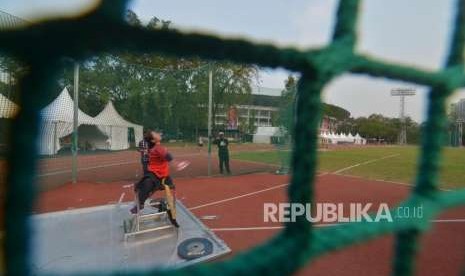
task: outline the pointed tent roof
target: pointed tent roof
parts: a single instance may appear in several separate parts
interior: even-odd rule
[[[73,115],[74,101],[70,96],[67,88],[64,88],[58,97],[41,111],[42,118],[44,121],[61,122],[66,122],[73,123]],[[78,110],[78,124],[98,125],[99,124],[96,120],[79,109]]]
[[[13,118],[16,114],[19,109],[18,105],[13,102],[6,97],[1,94],[0,95],[0,118]]]
[[[105,125],[119,126],[128,127],[143,127],[141,126],[127,121],[118,113],[113,104],[110,100],[107,105],[105,107],[94,119],[100,122],[100,124]]]

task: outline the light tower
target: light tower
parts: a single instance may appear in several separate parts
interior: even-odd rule
[[[457,125],[457,145],[458,147],[462,147],[462,142],[463,128],[463,124],[465,121],[462,119],[457,119],[456,123]]]
[[[407,137],[406,133],[407,133],[405,118],[405,97],[408,96],[413,96],[417,93],[416,92],[413,88],[397,88],[391,90],[391,96],[399,96],[400,98],[400,113],[399,117],[401,125],[401,130],[399,134],[399,144],[403,145],[407,143]]]

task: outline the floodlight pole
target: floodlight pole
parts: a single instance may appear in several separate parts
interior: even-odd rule
[[[408,88],[399,88],[391,90],[391,96],[399,96],[400,98],[400,112],[399,117],[401,125],[401,129],[399,135],[399,144],[403,145],[407,144],[407,129],[405,117],[405,97],[408,96],[414,96],[416,93],[414,89]]]
[[[76,62],[74,66],[74,87],[73,99],[74,97],[73,106],[73,124],[72,147],[72,183],[76,183],[77,181],[77,169],[78,139],[78,96],[79,74],[79,64]]]
[[[399,144],[403,145],[407,143],[406,127],[405,120],[405,97],[406,96],[402,95],[400,97],[400,114],[401,130],[399,140]]]
[[[457,141],[458,147],[462,147],[462,143],[463,143],[462,139],[463,131],[463,126],[464,120],[460,119],[458,119],[457,122]]]
[[[212,103],[213,99],[212,90],[212,71],[210,67],[209,74],[209,94],[208,113],[208,176],[211,176],[211,153],[212,133]]]
[[[208,176],[211,176],[211,152],[212,134],[212,102],[213,98],[212,91],[212,71],[210,67],[209,72],[209,95],[208,114]]]

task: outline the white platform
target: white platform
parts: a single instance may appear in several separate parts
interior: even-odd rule
[[[34,228],[33,249],[32,261],[34,274],[42,274],[49,273],[60,274],[74,272],[88,273],[93,272],[128,271],[135,269],[145,269],[157,266],[162,267],[184,266],[213,259],[231,252],[230,248],[212,232],[178,201],[177,206],[177,218],[180,225],[179,229],[171,228],[130,238],[126,243],[123,237],[123,220],[130,216],[129,212],[130,204],[114,205],[109,205],[35,215],[32,219]],[[213,254],[189,261],[184,260],[177,256],[177,245],[187,238],[201,237],[209,239],[214,245]]]

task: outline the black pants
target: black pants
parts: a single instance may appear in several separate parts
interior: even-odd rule
[[[148,198],[155,192],[160,190],[164,190],[164,186],[162,186],[162,181],[156,175],[149,171],[140,181],[136,183],[134,189],[138,196],[139,203],[139,207],[143,207],[146,200]],[[165,180],[165,184],[169,186],[174,191],[175,187],[171,177],[169,175]]]
[[[148,172],[148,161],[141,160],[143,171],[143,175],[146,175]]]
[[[219,152],[219,165],[220,173],[223,173],[224,171],[223,169],[225,166],[227,174],[228,173],[230,173],[229,158],[229,152]]]

